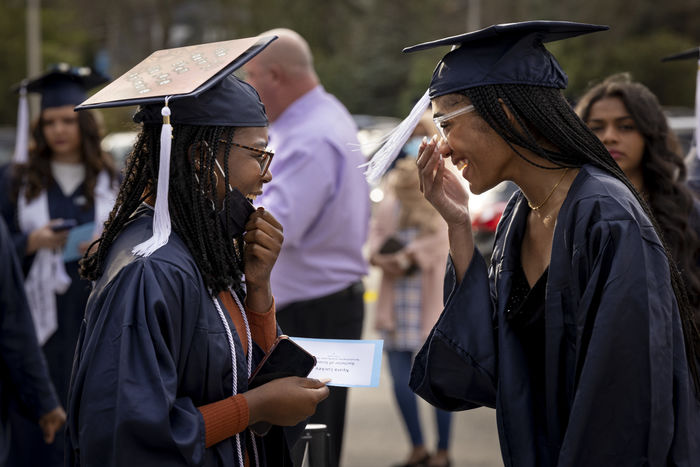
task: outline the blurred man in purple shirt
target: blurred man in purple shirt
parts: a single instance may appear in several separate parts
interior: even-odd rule
[[[283,226],[285,239],[271,279],[277,310],[277,320],[283,331],[291,336],[342,339],[360,339],[364,311],[362,277],[368,272],[362,249],[367,237],[370,212],[368,187],[359,165],[365,162],[362,153],[357,149],[356,126],[350,114],[338,100],[324,90],[314,70],[311,52],[305,40],[295,32],[285,29],[276,29],[260,35],[276,35],[280,37],[245,66],[246,79],[259,92],[270,122],[269,133],[270,145],[277,152],[270,168],[274,176],[257,203],[271,211]],[[342,445],[347,389],[332,387],[329,398],[320,404],[310,422],[327,424],[331,436],[333,465],[338,465]]]

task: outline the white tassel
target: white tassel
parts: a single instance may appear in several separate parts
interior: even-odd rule
[[[29,121],[29,115],[27,93],[26,86],[20,87],[17,120],[15,151],[12,159],[14,164],[25,164],[28,160],[28,143]]]
[[[170,110],[168,106],[168,101],[171,97],[166,97],[164,106],[161,111],[163,118],[163,122],[160,141],[160,155],[155,208],[154,208],[153,231],[153,236],[148,240],[134,247],[132,253],[136,255],[147,257],[167,243],[171,232],[171,221],[169,215],[169,205],[168,200],[172,131],[172,127],[170,123]]]
[[[415,105],[409,115],[394,129],[384,137],[382,139],[386,141],[383,145],[374,155],[370,161],[362,166],[368,166],[365,175],[368,182],[372,184],[378,181],[398,155],[400,151],[413,132],[430,103],[429,91],[427,91]]]

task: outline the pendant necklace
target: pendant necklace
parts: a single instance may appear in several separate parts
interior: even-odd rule
[[[569,169],[567,168],[566,168],[558,182],[557,182],[549,193],[545,198],[539,205],[535,206],[528,200],[527,199],[528,205],[532,211],[537,211],[544,206],[551,197],[558,186],[559,186]]]

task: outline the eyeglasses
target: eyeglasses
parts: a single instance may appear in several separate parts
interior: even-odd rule
[[[442,123],[463,114],[469,113],[475,109],[473,105],[468,105],[464,107],[444,115],[434,118],[433,117],[433,121],[443,139],[446,139],[446,135],[443,126],[442,128]]]
[[[269,168],[270,163],[274,156],[274,151],[268,149],[264,150],[262,149],[231,142],[231,145],[254,152],[258,156],[252,156],[259,160],[258,161],[260,166],[260,176],[264,176],[267,172]],[[219,142],[224,143],[229,143],[225,140],[219,140]]]

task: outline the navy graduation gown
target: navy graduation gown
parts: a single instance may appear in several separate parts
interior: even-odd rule
[[[513,252],[519,252],[529,210],[522,193],[517,192],[511,199],[499,225],[489,274],[476,253],[461,283],[456,283],[453,265],[449,263],[445,286],[445,309],[415,360],[410,383],[412,389],[430,403],[446,410],[462,410],[482,406],[495,407],[504,465],[511,466],[700,465],[700,409],[688,374],[682,329],[663,249],[652,225],[633,196],[623,184],[598,168],[584,166],[576,177],[559,212],[553,242],[545,300],[545,413],[534,412],[531,380],[521,343],[504,315],[512,276],[520,260]],[[547,446],[536,448],[535,424],[546,427]]]
[[[232,361],[226,331],[193,259],[182,240],[173,232],[168,243],[147,258],[131,255],[132,247],[152,236],[152,211],[141,209],[139,214],[120,234],[110,250],[102,277],[96,282],[88,303],[77,349],[69,396],[67,432],[67,465],[99,466],[134,465],[144,466],[177,465],[238,466],[234,436],[205,450],[205,430],[203,418],[197,407],[232,396]],[[288,445],[277,426],[265,438],[255,437],[264,465],[291,465],[288,456]],[[237,358],[237,393],[247,390],[247,363],[235,327],[225,310],[224,316],[233,336]],[[250,432],[241,433],[243,449],[248,448],[252,466],[254,456],[250,448]],[[255,365],[262,357],[262,350],[251,342]]]
[[[44,359],[39,347],[27,301],[23,291],[23,277],[12,244],[11,238],[4,221],[0,219],[0,294],[0,465],[4,465],[10,445],[12,441],[8,424],[8,405],[11,398],[18,400],[24,410],[37,426],[39,417],[58,407],[59,403],[48,373]]]

